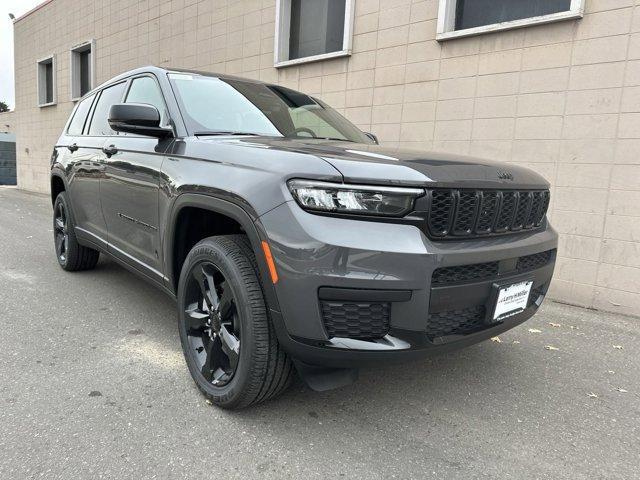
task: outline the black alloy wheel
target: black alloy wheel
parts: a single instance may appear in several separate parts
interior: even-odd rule
[[[219,407],[230,409],[240,409],[275,397],[287,388],[293,375],[293,365],[287,354],[280,346],[268,312],[258,266],[253,247],[245,235],[223,235],[205,238],[193,246],[182,265],[177,294],[178,306],[178,328],[187,366],[196,385],[206,398]]]
[[[205,379],[213,385],[219,387],[227,385],[233,377],[238,366],[241,344],[241,325],[239,321],[235,297],[223,274],[212,262],[204,261],[193,267],[186,289],[187,303],[185,314],[185,323],[189,346],[189,353]]]
[[[57,260],[59,264],[64,270],[69,271],[88,270],[94,268],[98,261],[100,253],[96,250],[80,244],[75,234],[75,226],[74,219],[66,191],[61,191],[56,198],[53,207],[53,223],[54,245]]]

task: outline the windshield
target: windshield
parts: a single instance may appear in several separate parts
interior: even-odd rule
[[[191,134],[239,133],[307,139],[312,138],[330,139],[366,143],[373,143],[367,136],[332,108],[320,101],[309,96],[281,86],[271,85],[196,75],[171,73],[169,78],[181,108],[187,127]]]

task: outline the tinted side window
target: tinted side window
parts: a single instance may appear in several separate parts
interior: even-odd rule
[[[135,103],[148,104],[156,107],[161,115],[161,125],[165,125],[166,113],[166,109],[164,100],[160,89],[156,82],[153,78],[145,76],[143,77],[135,78],[132,82],[126,99],[126,103]]]
[[[68,135],[82,135],[85,122],[86,118],[95,95],[91,95],[91,96],[81,101],[78,105],[76,109],[73,117],[67,131]]]
[[[117,135],[110,127],[108,123],[108,116],[110,108],[113,104],[120,103],[123,95],[126,83],[123,82],[107,88],[102,91],[95,108],[90,127],[89,132],[90,135]]]

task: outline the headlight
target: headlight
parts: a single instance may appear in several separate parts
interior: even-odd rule
[[[425,190],[414,188],[388,187],[340,184],[317,181],[299,180],[289,180],[288,186],[294,198],[303,209],[322,212],[400,217],[412,211],[415,199],[423,195]]]

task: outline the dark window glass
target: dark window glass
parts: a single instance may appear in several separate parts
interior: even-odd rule
[[[458,30],[493,24],[561,12],[570,10],[571,0],[457,0],[456,7],[456,14],[455,29]]]
[[[88,49],[79,53],[80,80],[80,96],[83,96],[91,90],[91,73],[90,69],[91,57],[91,51],[92,50]]]
[[[126,99],[126,103],[138,103],[151,105],[157,108],[161,116],[161,124],[164,125],[164,121],[167,117],[165,103],[159,86],[153,78],[145,76],[146,77],[140,77],[133,80]]]
[[[116,133],[110,127],[108,123],[108,116],[110,108],[113,104],[120,103],[123,95],[126,83],[123,82],[107,88],[102,91],[95,107],[89,131],[89,135],[115,135]]]
[[[94,97],[94,94],[79,103],[76,109],[73,117],[68,129],[68,135],[82,135],[84,124],[92,102]]]
[[[53,63],[50,61],[44,65],[44,70],[45,92],[45,103],[49,103],[53,102]]]
[[[328,138],[364,143],[371,143],[367,136],[332,108],[315,98],[280,86],[195,75],[179,74],[171,74],[170,79],[188,128],[191,132],[214,131],[253,133],[259,135],[310,139],[317,138],[321,139]]]
[[[289,58],[294,59],[343,50],[343,43],[345,16],[345,0],[291,0],[290,42],[289,49]]]

